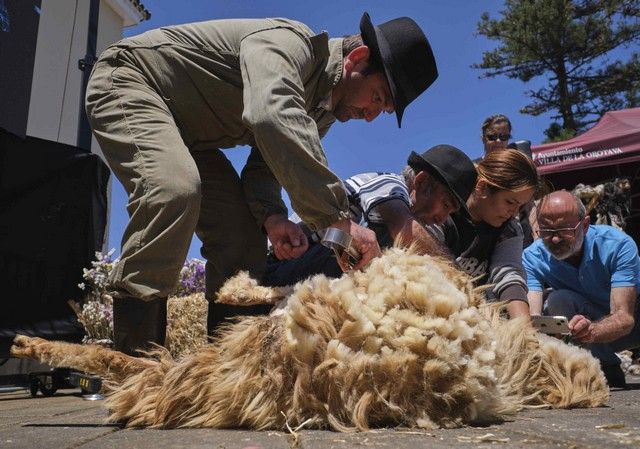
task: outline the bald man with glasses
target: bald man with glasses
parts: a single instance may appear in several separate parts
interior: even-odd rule
[[[556,191],[544,197],[539,205],[538,220],[540,238],[523,252],[523,265],[527,274],[528,298],[532,315],[567,316],[573,339],[588,348],[600,362],[610,387],[626,387],[626,382],[616,351],[640,347],[640,308],[638,304],[640,289],[640,263],[637,246],[630,236],[612,227],[605,225],[591,225],[590,220],[580,199],[566,191]],[[550,293],[544,298],[545,288],[551,288]]]

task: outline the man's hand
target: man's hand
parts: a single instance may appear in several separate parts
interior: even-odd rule
[[[586,317],[582,315],[575,315],[568,324],[572,336],[582,343],[592,343],[597,339],[596,330],[596,324]]]
[[[615,287],[611,289],[611,313],[597,321],[593,321],[581,315],[574,316],[569,323],[569,327],[574,337],[584,343],[610,343],[630,333],[634,327],[635,321],[634,316],[637,297],[636,286],[631,287]]]
[[[308,241],[306,236],[299,225],[290,221],[284,216],[279,214],[275,214],[267,217],[263,225],[274,250],[276,256],[279,260],[296,258],[304,254],[308,248]]]
[[[348,219],[344,219],[335,223],[330,226],[341,230],[351,235],[353,239],[352,244],[353,246],[362,256],[360,260],[352,269],[358,270],[367,265],[372,259],[381,255],[381,251],[374,231],[367,228],[363,227]],[[344,271],[348,270],[347,264],[339,263],[340,267]]]

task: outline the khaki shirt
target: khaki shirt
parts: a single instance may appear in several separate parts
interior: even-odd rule
[[[118,42],[111,48],[128,50],[151,86],[162,95],[170,108],[187,146],[194,152],[214,148],[228,148],[245,144],[253,147],[241,177],[247,201],[260,227],[268,214],[276,213],[287,214],[281,195],[281,185],[288,192],[294,210],[313,229],[323,228],[340,219],[348,217],[348,202],[342,182],[329,168],[320,139],[336,119],[332,114],[319,106],[340,80],[342,72],[342,39],[329,39],[326,33],[316,34],[301,23],[284,19],[235,19],[203,22],[157,29]]]

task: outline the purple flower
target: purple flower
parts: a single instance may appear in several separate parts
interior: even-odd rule
[[[197,259],[192,259],[185,262],[180,272],[179,281],[175,296],[181,297],[205,291],[205,265],[204,261]]]

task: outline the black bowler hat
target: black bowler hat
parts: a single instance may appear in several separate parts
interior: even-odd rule
[[[453,146],[444,144],[440,144],[431,148],[420,155],[415,152],[411,153],[408,159],[408,165],[417,172],[424,170],[432,175],[450,189],[460,203],[461,207],[468,213],[466,202],[475,187],[477,178],[477,172],[473,163],[466,154],[459,149]]]
[[[400,127],[403,113],[406,107],[435,81],[438,75],[435,59],[429,43],[426,37],[415,21],[407,17],[398,18],[376,26],[372,24],[369,14],[365,12],[361,18],[360,27],[361,34],[364,44],[368,46],[373,63],[383,67],[391,92],[399,127]]]

